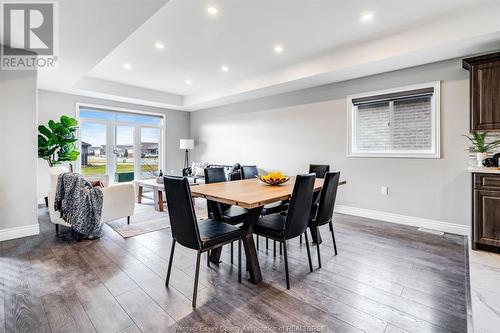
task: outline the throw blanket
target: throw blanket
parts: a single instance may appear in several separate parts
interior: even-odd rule
[[[102,192],[100,188],[94,187],[80,174],[68,172],[59,175],[58,180],[55,197],[55,210],[60,212],[61,216],[67,223],[71,224],[72,228],[86,238],[92,239],[99,238],[102,226],[100,222],[101,214],[102,210],[103,196]]]

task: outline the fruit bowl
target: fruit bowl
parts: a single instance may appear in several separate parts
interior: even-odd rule
[[[289,177],[284,175],[280,172],[273,172],[264,176],[260,176],[257,178],[263,182],[269,185],[280,185],[286,182],[291,178]]]

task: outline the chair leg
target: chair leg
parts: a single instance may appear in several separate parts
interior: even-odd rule
[[[333,242],[334,250],[335,255],[337,255],[337,250],[335,238],[333,227],[333,224],[330,220],[329,226],[330,224],[330,229],[332,234],[332,238]]]
[[[238,240],[238,282],[241,283],[241,271],[242,253],[242,245],[241,247],[242,241],[240,240],[242,239]]]
[[[283,253],[282,251],[283,249],[283,245],[280,241],[280,255],[284,254]]]
[[[307,252],[309,264],[310,272],[313,272],[312,262],[311,257],[309,244],[307,232],[307,228],[304,234],[305,238],[305,241]]]
[[[267,251],[269,247],[268,244],[269,239],[266,237],[266,249]]]
[[[129,226],[130,222],[130,216],[127,216],[127,223]]]
[[[205,252],[207,253],[207,266],[210,267],[210,251]]]
[[[56,236],[59,236],[59,226],[60,225],[56,224],[55,225]]]
[[[172,240],[172,244],[169,261],[168,266],[166,281],[165,285],[168,287],[170,278],[172,265],[176,241],[174,240]]]
[[[323,267],[322,266],[321,263],[320,246],[319,242],[316,242],[317,252],[319,268]],[[319,239],[319,228],[315,228],[316,235],[316,239]]]
[[[273,240],[273,256],[276,257],[276,240]]]
[[[233,242],[231,242],[230,249],[230,257],[231,255],[230,262],[232,266],[233,263]]]
[[[288,264],[287,251],[286,240],[283,240],[282,242],[284,250],[285,271],[286,277],[286,281],[287,289],[290,289],[290,284],[289,275]],[[281,246],[280,247],[281,249]]]
[[[256,248],[258,252],[259,250],[259,235],[256,235]]]
[[[200,261],[201,251],[198,251],[197,254],[197,259],[195,276],[193,294],[192,307],[195,308],[196,306],[197,294],[198,284],[200,265]]]
[[[300,244],[302,244],[302,235],[300,235],[299,238]]]

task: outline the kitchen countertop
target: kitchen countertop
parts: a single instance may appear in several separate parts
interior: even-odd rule
[[[469,172],[474,173],[487,173],[496,174],[500,174],[500,168],[496,167],[469,167],[468,170]]]

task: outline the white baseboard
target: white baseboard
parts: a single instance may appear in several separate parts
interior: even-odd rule
[[[37,235],[40,233],[39,224],[34,224],[25,226],[0,230],[0,241],[4,241],[8,240],[35,235]]]
[[[344,214],[351,215],[383,221],[393,223],[441,231],[454,234],[463,235],[470,235],[470,227],[458,224],[416,217],[384,212],[365,209],[342,205],[335,205],[335,212]]]

